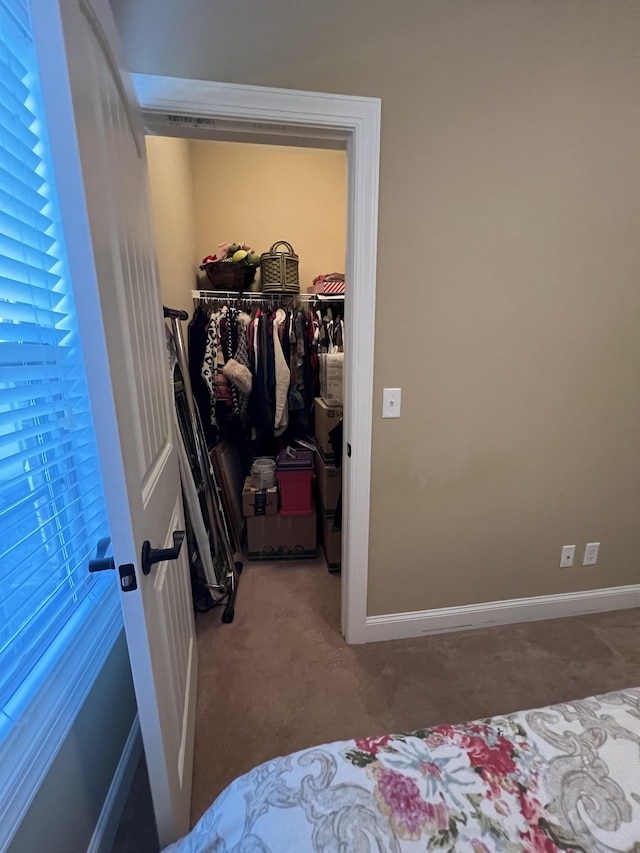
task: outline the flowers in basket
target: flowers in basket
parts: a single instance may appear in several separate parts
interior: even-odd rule
[[[257,268],[260,264],[260,256],[247,243],[222,243],[218,246],[220,254],[209,255],[203,259],[201,267],[204,268],[207,264],[219,261],[238,263],[243,262],[247,265]]]
[[[247,290],[253,285],[260,262],[260,255],[256,254],[246,243],[224,243],[219,245],[219,254],[209,255],[203,259],[200,269],[205,272],[214,290],[221,290],[240,291]]]

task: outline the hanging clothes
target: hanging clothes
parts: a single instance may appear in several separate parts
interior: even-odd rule
[[[274,360],[275,383],[276,387],[275,398],[274,428],[276,436],[281,435],[285,430],[288,424],[288,396],[290,381],[290,370],[284,357],[280,335],[280,331],[286,317],[284,310],[279,309],[275,312],[273,324]]]
[[[207,445],[212,446],[217,441],[217,432],[215,424],[211,422],[211,408],[209,388],[202,375],[202,366],[204,362],[208,336],[209,317],[207,313],[199,306],[194,312],[192,319],[188,326],[188,341],[187,346],[189,366],[189,375],[193,396],[199,411]]]
[[[208,313],[198,308],[194,324],[192,361],[199,365],[199,370],[192,369],[195,384],[200,383],[204,421],[221,441],[225,436],[249,439],[266,453],[276,452],[283,443],[304,437],[312,428],[313,399],[320,393],[318,352],[337,351],[342,342],[342,325],[339,317],[334,319],[330,308],[312,313],[299,306],[278,307],[274,305],[259,308],[251,315],[242,309],[241,296],[236,304],[231,298],[223,304],[217,301]]]
[[[209,405],[208,416],[204,422],[208,423],[216,428],[217,424],[216,411],[217,395],[217,381],[218,343],[218,315],[212,314],[210,317],[206,332],[206,339],[205,350],[201,370],[201,378],[207,388],[209,396]]]

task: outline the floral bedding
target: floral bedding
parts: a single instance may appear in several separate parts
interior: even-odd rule
[[[460,725],[441,725],[407,734],[395,734],[319,746],[269,761],[236,780],[220,795],[187,837],[166,849],[172,853],[274,853],[281,851],[335,853],[394,851],[463,851],[471,853],[515,852],[640,853],[640,688]]]

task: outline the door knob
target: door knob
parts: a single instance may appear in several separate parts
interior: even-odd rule
[[[178,530],[173,532],[173,548],[157,549],[152,548],[148,539],[143,543],[141,556],[142,570],[145,575],[149,574],[153,564],[169,560],[174,560],[178,558],[185,535],[185,531]]]
[[[96,554],[95,558],[89,560],[88,568],[90,573],[107,570],[115,570],[116,567],[114,557],[106,557],[106,553],[111,543],[111,538],[107,536],[100,539],[97,545]]]

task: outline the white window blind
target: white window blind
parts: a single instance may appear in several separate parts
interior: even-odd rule
[[[49,655],[62,653],[66,642],[82,622],[91,619],[94,608],[118,599],[113,573],[89,574],[88,565],[100,537],[108,535],[108,524],[70,283],[68,277],[40,97],[36,62],[26,11],[18,0],[0,0],[0,712],[0,742],[37,692],[46,670],[42,663]]]

